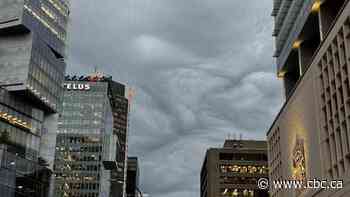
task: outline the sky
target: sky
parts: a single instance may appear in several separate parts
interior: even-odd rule
[[[134,89],[136,94],[132,102],[129,133],[129,156],[139,156],[140,168],[140,188],[151,197],[192,197],[199,196],[199,185],[200,171],[206,150],[211,147],[221,147],[228,136],[237,137],[242,134],[244,139],[264,139],[267,131],[282,104],[282,83],[276,78],[274,61],[272,57],[273,52],[272,27],[273,20],[271,16],[272,0],[113,0],[72,0],[71,5],[71,15],[68,42],[68,74],[91,74],[95,68]]]

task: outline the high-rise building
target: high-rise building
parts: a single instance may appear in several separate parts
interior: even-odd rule
[[[56,178],[55,177],[54,197],[78,197],[82,196],[95,197],[122,197],[125,192],[125,177],[126,153],[125,149],[128,118],[128,100],[125,96],[125,86],[112,80],[112,78],[99,75],[91,76],[67,76],[64,86],[65,90],[63,100],[62,110],[59,119],[54,170]]]
[[[267,151],[267,146],[266,141],[240,140],[226,140],[224,144],[223,148],[212,148],[208,149],[202,166],[200,178],[200,193],[201,197],[268,197],[268,193],[267,190],[261,190],[257,188],[257,183],[260,178],[268,178]]]
[[[141,192],[139,188],[139,169],[138,158],[136,157],[128,157],[127,166],[127,173],[126,192],[126,196],[129,197],[139,197],[139,195]]]
[[[55,138],[50,136],[55,135],[57,128],[57,110],[60,103],[63,90],[61,86],[63,81],[66,65],[64,61],[64,55],[67,22],[69,13],[69,6],[67,0],[0,0],[0,123],[1,143],[0,152],[0,196],[5,197],[23,196],[30,197],[48,197],[49,187],[52,172]]]
[[[350,196],[350,186],[349,182],[350,172],[350,58],[350,4],[348,0],[274,0],[273,14],[275,23],[274,34],[276,41],[276,49],[275,54],[277,65],[278,77],[282,78],[284,82],[286,100],[281,110],[277,116],[267,134],[268,139],[269,155],[270,181],[281,180],[298,180],[305,184],[311,180],[340,180],[345,188],[321,188],[277,189],[271,185],[271,193],[273,197],[317,196],[321,197]]]

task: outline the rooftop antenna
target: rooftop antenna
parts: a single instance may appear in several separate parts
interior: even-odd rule
[[[95,66],[94,69],[94,73],[97,74],[98,66]]]
[[[228,132],[228,140],[230,140],[231,136],[230,132],[229,134]]]
[[[242,141],[243,135],[244,134],[240,133],[240,139],[238,140]]]
[[[236,133],[235,134],[234,132],[233,137],[234,135],[233,140],[236,140]]]

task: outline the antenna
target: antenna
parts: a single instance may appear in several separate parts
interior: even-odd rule
[[[240,138],[239,136],[240,139],[238,140],[242,141],[243,135],[244,134],[240,133]]]

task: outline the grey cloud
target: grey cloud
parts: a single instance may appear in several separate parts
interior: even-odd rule
[[[272,5],[271,0],[251,0],[247,1],[215,0],[106,0],[102,2],[94,0],[76,0],[71,2],[72,6],[71,33],[69,37],[69,72],[86,74],[91,72],[95,66],[117,80],[135,88],[137,93],[133,102],[130,120],[129,150],[131,155],[139,156],[141,165],[141,188],[153,197],[166,197],[181,196],[186,197],[199,196],[199,172],[206,149],[213,146],[221,146],[228,133],[243,133],[246,138],[256,138],[263,139],[266,131],[281,104],[280,83],[276,78],[272,57],[272,20],[270,13]]]

